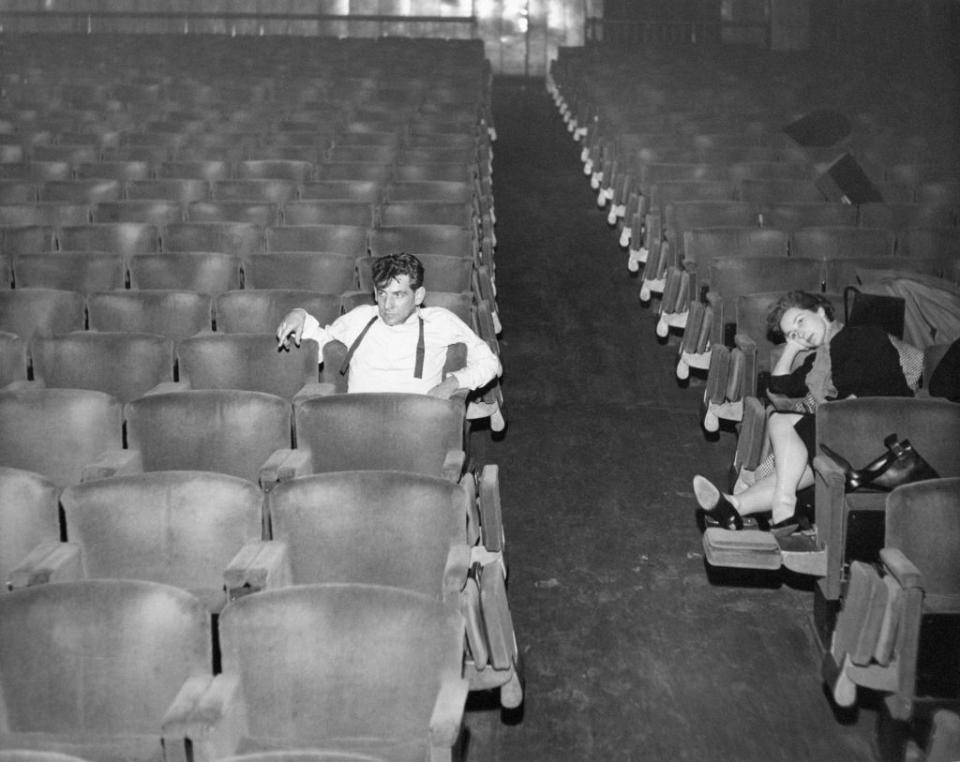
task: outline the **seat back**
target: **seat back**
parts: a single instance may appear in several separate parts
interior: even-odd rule
[[[337,294],[357,288],[357,261],[354,257],[337,253],[294,251],[251,255],[245,258],[243,264],[244,289],[306,289],[323,293]]]
[[[0,289],[0,331],[16,334],[25,340],[29,340],[33,335],[53,335],[72,331],[83,330],[85,326],[84,297],[80,292],[41,288]]]
[[[318,381],[319,348],[315,341],[304,340],[300,347],[287,350],[278,349],[275,335],[271,333],[223,333],[219,332],[182,339],[177,345],[180,380],[195,389],[235,389],[260,391],[290,399],[306,384]]]
[[[159,471],[103,479],[69,487],[62,493],[67,539],[80,547],[84,576],[90,578],[135,579],[167,584],[190,591],[211,608],[217,609],[226,602],[223,573],[229,563],[247,541],[262,539],[262,492],[255,483],[232,476],[206,471]]]
[[[849,257],[888,257],[894,253],[895,237],[892,231],[876,228],[862,228],[838,226],[800,228],[791,234],[791,256],[811,258],[834,259]]]
[[[134,400],[125,406],[128,447],[141,452],[144,471],[177,470],[206,470],[233,475],[258,483],[259,469],[275,450],[291,447],[291,403],[280,397],[260,392],[232,390],[191,390],[151,395]]]
[[[212,649],[209,613],[193,595],[172,587],[152,583],[114,580],[88,580],[35,586],[0,597],[0,684],[5,700],[4,730],[14,733],[46,733],[69,738],[71,734],[157,735],[163,716],[187,677],[211,672]]]
[[[316,318],[322,326],[332,323],[341,312],[341,299],[339,294],[330,294],[312,291],[280,289],[244,289],[226,292],[215,297],[215,308],[217,331],[229,333],[270,333],[275,331],[286,314],[295,307],[301,307]]]
[[[80,253],[61,253],[17,255],[13,258],[13,270],[18,288],[46,288],[78,291],[82,293],[125,288],[127,273],[122,254],[88,252]]]
[[[352,225],[319,224],[321,225],[294,225],[274,226],[266,229],[266,251],[290,251],[335,252],[346,256],[357,257],[366,254],[367,250],[368,227]]]
[[[162,230],[163,249],[167,252],[216,252],[243,256],[262,250],[263,234],[263,226],[250,222],[186,222],[168,224]]]
[[[366,201],[319,199],[309,199],[287,203],[284,207],[284,223],[288,225],[343,225],[363,227],[372,227],[377,221],[377,210],[376,205]]]
[[[157,226],[146,223],[121,222],[117,223],[94,223],[87,225],[68,226],[61,228],[57,235],[60,251],[96,251],[119,254],[128,257],[138,254],[153,253],[159,251],[159,236]]]
[[[761,225],[791,232],[803,227],[822,226],[855,226],[857,222],[857,207],[853,205],[829,202],[800,202],[796,203],[768,203],[760,206]]]
[[[157,334],[177,339],[212,329],[212,301],[209,295],[186,291],[147,291],[118,290],[90,294],[87,300],[90,331],[124,331]]]
[[[956,552],[960,544],[960,478],[956,477],[935,479],[900,486],[889,494],[886,501],[885,547],[900,549],[921,571],[924,594],[932,610],[949,610],[960,613],[960,553]]]
[[[407,225],[379,228],[371,232],[369,242],[370,255],[374,257],[392,253],[403,252],[414,254],[438,254],[471,259],[475,257],[477,247],[474,231],[455,225],[441,225]]]
[[[142,395],[159,383],[173,380],[174,360],[174,345],[171,339],[155,334],[120,332],[95,332],[83,331],[51,337],[33,337],[30,346],[34,377],[49,387],[90,389],[107,393],[125,403]]]
[[[393,471],[350,471],[309,476],[282,483],[269,493],[268,511],[273,539],[287,543],[294,584],[349,582],[390,585],[437,597],[443,592],[445,568],[452,544],[465,544],[469,499],[462,486],[432,477]]]
[[[954,445],[960,440],[960,406],[942,399],[870,397],[835,401],[820,406],[817,411],[817,442],[826,444],[858,468],[882,454],[884,438],[895,432],[899,439],[909,439],[915,448],[942,477],[960,476],[960,449]]]
[[[130,289],[191,291],[206,294],[216,294],[239,288],[241,283],[241,259],[237,255],[218,252],[166,252],[161,254],[141,255],[129,259]]]
[[[119,450],[122,446],[122,426],[121,403],[115,398],[103,392],[77,389],[62,389],[30,388],[0,392],[0,465],[38,472],[60,486],[80,482],[82,467],[108,450]]]
[[[398,470],[441,477],[445,459],[451,450],[462,451],[464,447],[464,407],[462,401],[437,399],[417,394],[387,393],[354,393],[299,400],[294,405],[297,446],[310,449],[314,473],[349,470]]]
[[[324,747],[324,739],[363,739],[422,743],[425,757],[431,713],[442,685],[459,680],[463,650],[464,629],[462,617],[433,598],[396,588],[370,585],[330,584],[297,586],[242,597],[226,606],[220,619],[223,673],[240,677],[251,736],[283,739],[289,745]]]
[[[54,483],[37,473],[20,469],[0,467],[0,585],[4,591],[12,569],[21,562],[29,551],[42,542],[59,541],[61,537],[58,501],[60,490]]]
[[[761,256],[757,257],[727,257],[714,259],[710,264],[708,276],[711,291],[726,299],[733,299],[740,295],[778,290],[784,292],[793,289],[800,289],[816,293],[822,292],[823,272],[823,263],[817,259],[793,257],[780,258]]]
[[[10,226],[0,224],[0,244],[4,253],[10,255],[20,254],[51,253],[56,250],[56,244],[55,227],[51,225],[16,225]]]

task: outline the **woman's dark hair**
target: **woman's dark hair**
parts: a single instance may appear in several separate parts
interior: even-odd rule
[[[780,327],[780,323],[785,312],[793,307],[814,312],[822,306],[826,318],[832,321],[834,317],[834,309],[832,303],[824,296],[820,294],[814,294],[796,289],[784,295],[772,306],[767,316],[767,333],[772,340],[779,343],[785,341],[785,337]]]
[[[384,286],[394,279],[404,275],[409,276],[411,290],[416,290],[423,285],[424,269],[420,260],[414,255],[400,252],[384,255],[375,259],[372,264],[372,274],[374,285],[379,288]]]

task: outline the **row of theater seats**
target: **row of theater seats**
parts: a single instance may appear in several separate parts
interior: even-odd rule
[[[0,569],[13,590],[0,596],[0,679],[4,696],[0,746],[21,750],[7,762],[63,762],[27,750],[66,752],[88,760],[270,758],[341,760],[450,759],[460,747],[467,692],[497,690],[504,708],[517,708],[524,696],[507,595],[498,467],[469,459],[467,418],[484,396],[439,400],[417,395],[347,395],[338,369],[344,346],[326,345],[322,376],[316,344],[280,353],[273,332],[286,310],[303,305],[324,323],[370,296],[370,255],[404,249],[423,256],[429,304],[449,306],[496,348],[492,314],[477,282],[493,297],[490,73],[480,45],[459,43],[198,37],[67,36],[45,41],[70,51],[71,68],[36,54],[44,39],[11,37],[0,51],[5,73],[0,122],[2,252],[10,275],[0,299],[12,366],[27,370],[0,392]],[[157,271],[224,266],[230,276],[213,288],[185,273],[141,287],[151,259]],[[324,206],[358,224],[278,225],[297,214],[320,215]],[[124,279],[110,291],[92,288],[97,261]]]
[[[787,73],[765,57],[762,66],[745,52],[725,51],[723,59],[695,47],[681,56],[655,51],[633,54],[562,49],[546,84],[573,139],[579,145],[584,170],[622,250],[629,249],[628,269],[640,273],[640,301],[658,309],[657,333],[678,356],[677,376],[686,380],[692,368],[708,372],[700,408],[705,428],[716,432],[722,419],[736,424],[737,438],[727,489],[736,490],[771,472],[773,462],[765,425],[772,409],[792,401],[766,397],[763,378],[778,350],[767,337],[766,316],[773,302],[791,288],[827,294],[843,310],[846,286],[860,287],[886,275],[915,275],[948,289],[960,281],[960,170],[952,157],[950,131],[899,117],[906,101],[875,103],[842,82],[834,93],[825,85],[837,76],[821,68]],[[960,610],[960,514],[956,509],[960,486],[960,461],[952,444],[960,437],[960,404],[921,396],[912,399],[874,398],[828,402],[817,409],[816,440],[859,465],[872,459],[888,433],[910,441],[941,477],[886,492],[846,493],[843,468],[821,454],[814,457],[816,519],[813,532],[779,540],[767,532],[705,529],[702,545],[711,565],[780,571],[781,567],[816,579],[813,611],[824,659],[823,676],[835,701],[845,707],[856,703],[859,688],[881,692],[890,715],[922,742],[935,708],[956,700],[960,687],[948,661],[926,669],[917,644],[930,638],[931,616],[949,630]],[[930,759],[947,760],[960,751],[957,715],[938,713],[929,736]],[[838,187],[831,171],[859,161],[870,192],[852,199]],[[911,378],[928,377],[946,347],[934,344],[909,352]],[[802,135],[795,125],[812,113],[821,135]]]

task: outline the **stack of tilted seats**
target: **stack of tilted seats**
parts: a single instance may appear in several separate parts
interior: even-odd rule
[[[773,406],[795,402],[766,397],[766,379],[778,350],[767,335],[766,316],[776,298],[794,288],[831,295],[842,321],[844,290],[887,276],[932,276],[947,287],[960,283],[960,162],[955,152],[956,114],[948,113],[954,96],[938,92],[936,76],[924,89],[894,71],[888,83],[894,95],[878,101],[846,67],[808,57],[786,63],[762,51],[700,46],[630,52],[600,47],[561,50],[546,84],[580,154],[584,170],[617,238],[610,252],[627,251],[628,270],[640,280],[639,301],[656,309],[656,335],[677,357],[677,376],[685,382],[694,370],[701,378],[695,400],[705,429],[716,432],[724,420],[736,426],[737,442],[728,488],[736,491],[770,469],[771,457],[764,424]],[[813,531],[779,541],[767,532],[706,529],[704,551],[710,564],[773,570],[783,567],[818,578],[815,614],[823,644],[829,649],[833,617],[840,606],[852,563],[878,561],[883,539],[884,494],[844,495],[842,471],[820,455],[814,460],[816,519]],[[817,438],[859,465],[873,459],[887,434],[909,439],[934,464],[944,483],[960,475],[955,442],[960,434],[960,405],[918,398],[850,400],[826,403],[817,411]],[[883,664],[859,651],[854,662],[841,643],[833,651],[832,675],[842,689],[852,683],[890,692],[900,720],[911,718],[915,653],[892,660],[894,637],[887,631]],[[927,376],[943,346],[924,346]],[[896,642],[916,637],[920,618],[915,617]],[[888,588],[898,571],[894,564],[884,573]],[[909,560],[925,567],[919,545]],[[918,575],[898,584],[922,588]],[[854,635],[864,619],[852,615]],[[951,720],[938,718],[947,736]],[[956,532],[949,550],[957,556]],[[608,266],[623,265],[619,255]]]
[[[25,755],[64,752],[88,759],[216,759],[261,751],[309,749],[315,759],[443,759],[457,749],[468,690],[498,690],[507,709],[522,703],[518,656],[507,599],[498,467],[468,460],[469,418],[489,417],[494,431],[504,425],[499,385],[449,400],[402,394],[347,395],[322,382],[317,344],[279,353],[273,331],[290,307],[303,306],[324,324],[371,296],[370,260],[381,253],[404,250],[423,257],[429,303],[451,308],[497,350],[489,65],[476,42],[70,35],[4,39],[0,137],[0,571],[8,591],[0,595],[0,688],[4,697],[0,746]],[[50,44],[69,51],[60,65],[42,52]]]

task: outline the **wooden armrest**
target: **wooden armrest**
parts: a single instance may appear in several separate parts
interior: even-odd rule
[[[123,450],[109,450],[104,452],[94,461],[83,466],[81,470],[81,482],[86,482],[116,476],[143,472],[142,454],[139,450],[125,449]]]
[[[479,504],[481,539],[485,548],[490,551],[502,552],[505,538],[502,520],[502,514],[498,466],[494,464],[488,464],[481,470],[479,486]]]
[[[320,396],[329,396],[337,393],[335,384],[331,382],[310,382],[301,387],[295,394],[293,398],[294,402],[301,399]]]
[[[442,478],[452,482],[458,482],[463,473],[466,461],[466,453],[461,449],[450,449],[446,455],[441,470]]]
[[[477,579],[472,574],[468,577],[459,597],[459,609],[465,620],[465,632],[468,645],[475,669],[483,670],[489,662],[489,652],[483,627],[479,587]]]
[[[481,604],[490,655],[490,662],[493,668],[500,671],[514,668],[517,656],[517,648],[512,619],[507,599],[503,567],[499,561],[494,561],[481,568],[480,575]]]
[[[433,709],[430,720],[430,741],[431,747],[449,751],[457,740],[461,731],[464,711],[469,688],[467,680],[459,676],[442,680]]]
[[[880,559],[888,573],[894,577],[902,588],[922,588],[922,576],[919,570],[903,553],[900,549],[892,548],[881,548],[880,553]]]
[[[168,381],[166,382],[160,382],[146,392],[144,396],[174,392],[188,391],[192,388],[189,382],[183,381]]]
[[[471,550],[465,543],[452,543],[448,551],[443,576],[443,589],[444,597],[452,600],[456,598],[463,589],[470,566],[471,560]]]
[[[310,450],[306,448],[282,448],[273,452],[259,469],[259,483],[264,490],[268,491],[279,482],[285,481],[312,473],[312,459]]]
[[[193,677],[188,679],[166,714],[161,724],[165,747],[192,747],[192,762],[207,762],[235,754],[241,740],[247,733],[247,712],[238,676],[221,674],[215,677],[207,675]]]
[[[813,460],[813,468],[815,473],[832,486],[838,482],[842,490],[845,485],[845,474],[841,466],[840,466],[831,459],[821,454],[816,454]]]
[[[287,543],[280,541],[252,540],[247,542],[230,562],[224,571],[224,579],[228,600],[231,601],[248,594],[264,590],[285,587],[292,584],[292,576]]]
[[[748,335],[739,331],[734,337],[734,345],[745,353],[750,352],[757,352],[757,347],[756,342]]]
[[[56,541],[50,541],[39,544],[31,551],[18,566],[11,570],[7,585],[10,590],[54,582],[73,581],[83,578],[80,547],[75,544]]]

